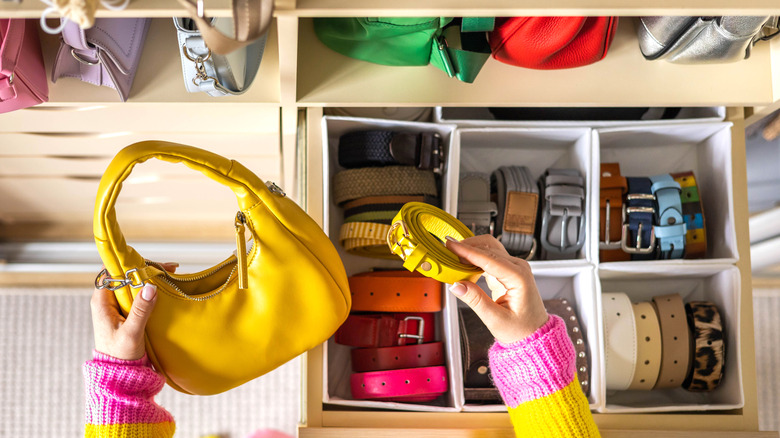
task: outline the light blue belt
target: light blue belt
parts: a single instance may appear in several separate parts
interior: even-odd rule
[[[680,197],[681,187],[668,173],[649,177],[652,183],[651,190],[657,201],[655,235],[659,242],[661,259],[677,259],[683,257],[687,230],[682,214],[682,206]]]

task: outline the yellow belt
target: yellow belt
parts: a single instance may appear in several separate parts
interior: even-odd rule
[[[396,258],[393,254],[389,252],[385,242],[390,226],[382,224],[370,222],[350,222],[343,224],[340,230],[340,242],[347,252],[351,254],[376,258]]]
[[[440,209],[428,204],[417,202],[411,202],[404,205],[394,219],[387,236],[387,243],[391,251],[403,259],[405,268],[412,272],[416,271],[428,277],[450,284],[463,280],[476,281],[484,271],[472,265],[460,262],[459,257],[447,249],[443,244],[447,235],[459,240],[474,236],[468,227],[451,215]]]

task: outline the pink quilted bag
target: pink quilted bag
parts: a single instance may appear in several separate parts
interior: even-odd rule
[[[14,19],[0,19],[0,114],[31,106],[48,101],[48,89],[47,78],[42,56],[36,20]]]

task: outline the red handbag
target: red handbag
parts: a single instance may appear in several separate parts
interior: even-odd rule
[[[561,69],[583,66],[599,61],[605,57],[614,36],[619,17],[513,17],[511,18],[497,18],[495,30],[489,33],[489,41],[494,58],[504,63],[517,66],[536,69]]]

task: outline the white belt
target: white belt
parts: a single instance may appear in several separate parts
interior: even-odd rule
[[[626,390],[631,385],[635,372],[637,357],[637,330],[632,303],[625,293],[604,293],[602,297],[605,334],[605,355],[606,389],[611,390]]]

